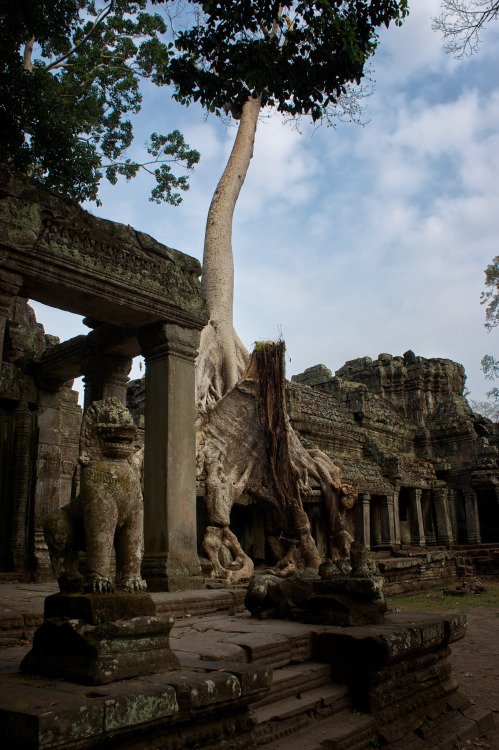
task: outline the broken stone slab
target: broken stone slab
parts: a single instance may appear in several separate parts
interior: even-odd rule
[[[179,660],[170,649],[169,634],[174,622],[173,616],[144,616],[113,622],[104,622],[98,625],[91,625],[80,619],[64,619],[56,617],[46,620],[35,633],[33,647],[21,663],[21,670],[29,673],[61,678],[86,685],[100,685],[145,674],[170,671],[179,668]]]
[[[383,592],[383,578],[371,572],[366,563],[365,570],[351,568],[351,574],[345,576],[335,563],[329,561],[322,564],[319,570],[321,577],[295,572],[286,577],[279,577],[273,574],[263,574],[255,576],[250,580],[245,600],[245,604],[252,615],[262,618],[281,618],[319,625],[357,626],[382,622],[387,608]],[[352,554],[352,565],[356,562]]]

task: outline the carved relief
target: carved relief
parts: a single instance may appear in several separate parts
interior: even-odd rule
[[[80,440],[81,481],[79,494],[72,502],[48,516],[44,525],[45,538],[49,549],[54,573],[58,579],[61,590],[76,590],[80,588],[97,592],[111,591],[115,587],[132,592],[143,592],[147,587],[140,574],[142,551],[143,504],[139,470],[134,459],[136,430],[131,415],[115,398],[94,402],[88,409],[83,419]],[[86,550],[88,571],[86,579],[83,583],[78,570],[78,554],[80,550]],[[110,572],[113,541],[116,553],[116,584],[112,581]]]

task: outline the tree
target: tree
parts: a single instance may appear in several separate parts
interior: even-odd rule
[[[485,284],[488,289],[481,294],[481,304],[486,304],[486,319],[485,326],[489,332],[499,324],[499,256],[496,256],[485,270]],[[491,390],[487,392],[487,401],[470,401],[474,410],[495,421],[499,420],[499,388],[495,385]],[[487,379],[493,381],[499,379],[499,361],[491,355],[484,355],[481,361],[482,371]]]
[[[155,83],[174,85],[174,97],[183,104],[198,102],[211,114],[230,116],[239,123],[233,148],[211,202],[206,225],[202,284],[210,319],[202,334],[196,370],[198,413],[198,469],[205,479],[208,526],[203,544],[217,574],[224,574],[218,558],[221,544],[230,548],[241,568],[224,573],[232,582],[251,574],[252,564],[229,529],[231,508],[244,491],[261,500],[271,518],[268,543],[282,572],[302,568],[317,572],[320,560],[301,498],[315,486],[321,488],[329,525],[331,558],[347,556],[352,539],[345,527],[345,512],[354,502],[352,488],[341,484],[338,469],[325,453],[305,450],[292,429],[286,412],[283,345],[259,343],[250,359],[233,326],[233,298],[234,276],[231,240],[233,214],[251,159],[259,116],[263,108],[274,109],[288,117],[308,116],[315,122],[333,123],[335,118],[360,119],[361,82],[367,65],[378,44],[378,27],[401,23],[407,12],[407,0],[207,0],[203,3],[186,0],[171,59],[152,76]]]
[[[151,75],[156,66],[169,58],[168,44],[161,39],[167,28],[161,15],[144,12],[148,0],[109,0],[105,3],[94,0],[4,0],[0,13],[0,160],[81,201],[87,199],[96,201],[102,174],[114,185],[119,174],[130,180],[141,168],[151,172],[156,181],[150,199],[176,205],[181,201],[179,190],[188,190],[187,175],[175,176],[170,165],[174,162],[189,170],[200,160],[198,152],[189,148],[178,129],[165,136],[153,132],[147,147],[147,157],[140,163],[127,157],[126,152],[133,139],[133,128],[128,116],[140,111],[142,97],[139,87],[140,80]]]
[[[444,47],[446,51],[452,53],[458,58],[471,55],[479,50],[481,32],[487,23],[498,18],[499,14],[499,0],[442,0],[441,13],[437,18],[433,19],[433,29],[442,33],[445,42]]]
[[[265,106],[290,117],[309,116],[315,121],[333,122],[335,118],[358,119],[360,86],[366,64],[375,52],[378,42],[377,28],[393,21],[399,25],[407,13],[407,0],[293,0],[286,2],[275,0],[185,0],[192,13],[185,12],[183,20],[192,22],[177,34],[171,60],[152,77],[155,83],[173,84],[176,99],[181,103],[200,102],[205,109],[218,115],[230,114],[239,124],[231,155],[214,194],[207,219],[203,267],[203,292],[209,308],[210,322],[203,332],[197,367],[197,398],[200,405],[214,403],[232,388],[242,375],[248,362],[248,354],[233,329],[233,266],[231,240],[233,212],[251,160],[259,114]]]

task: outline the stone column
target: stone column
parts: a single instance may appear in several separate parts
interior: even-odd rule
[[[438,543],[448,545],[453,544],[454,537],[449,509],[449,489],[445,486],[434,488],[433,493],[437,523],[437,529]]]
[[[394,519],[393,518],[394,526],[394,544],[400,545],[401,543],[400,521],[399,506],[399,494],[400,488],[396,485],[392,496],[392,503]]]
[[[83,381],[85,388],[84,411],[94,401],[100,400],[109,397],[116,397],[122,404],[126,405],[126,388],[132,364],[132,359],[126,356],[111,354],[104,354],[89,348],[82,362],[81,371],[84,375]]]
[[[467,543],[480,543],[481,541],[478,510],[477,499],[475,491],[470,487],[465,487],[463,491],[465,502],[466,521],[467,529]]]
[[[381,499],[379,496],[371,497],[370,506],[371,523],[370,527],[371,541],[371,546],[382,545],[382,534],[381,511]]]
[[[3,350],[4,336],[7,320],[12,308],[14,300],[17,295],[22,284],[23,279],[21,275],[2,269],[0,269],[0,366],[3,360]]]
[[[436,543],[436,531],[434,527],[434,523],[431,503],[432,503],[431,490],[422,490],[421,504],[425,539],[427,545],[431,545]]]
[[[358,500],[356,506],[357,510],[356,525],[356,540],[362,542],[366,547],[370,548],[371,544],[370,531],[370,504],[371,496],[367,493],[359,493]]]
[[[426,542],[424,532],[424,528],[421,501],[422,490],[415,488],[409,488],[410,513],[411,531],[411,543],[420,546],[424,546]]]
[[[196,446],[195,423],[195,389],[194,368],[200,336],[199,331],[168,323],[149,326],[139,331],[139,340],[146,360],[145,398],[144,523],[144,546],[143,574],[150,589],[168,591],[198,588],[203,586],[197,551],[196,516]]]
[[[387,522],[388,538],[386,539],[386,543],[392,545],[396,543],[395,513],[394,502],[394,495],[386,495],[386,508]]]

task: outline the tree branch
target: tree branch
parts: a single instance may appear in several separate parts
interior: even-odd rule
[[[101,11],[89,32],[87,33],[79,43],[74,46],[66,53],[45,68],[48,71],[61,67],[62,63],[76,52],[80,46],[82,46],[90,37],[98,26],[109,14],[113,8],[114,0],[110,0],[109,5]]]
[[[24,48],[23,61],[23,67],[25,70],[32,71],[34,67],[32,61],[32,54],[35,41],[34,35],[26,44]]]

